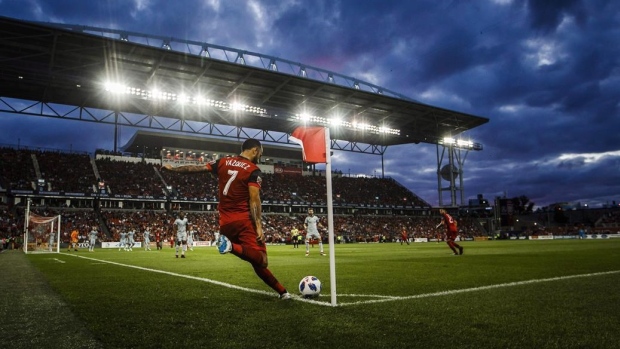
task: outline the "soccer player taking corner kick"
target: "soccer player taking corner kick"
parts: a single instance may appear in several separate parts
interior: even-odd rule
[[[279,294],[281,299],[290,299],[291,296],[286,289],[275,277],[268,268],[268,259],[261,219],[261,205],[260,192],[262,179],[260,170],[257,165],[263,152],[261,142],[255,139],[247,139],[242,145],[241,152],[239,156],[219,158],[204,165],[186,165],[175,167],[167,163],[162,168],[167,170],[186,173],[209,171],[218,177],[220,235],[216,244],[221,254],[230,253],[250,263],[258,277]]]

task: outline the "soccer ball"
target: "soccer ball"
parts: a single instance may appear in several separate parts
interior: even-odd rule
[[[299,290],[301,294],[304,298],[314,298],[318,297],[321,291],[322,285],[321,287],[321,282],[317,277],[313,276],[306,276],[300,281],[299,286]]]

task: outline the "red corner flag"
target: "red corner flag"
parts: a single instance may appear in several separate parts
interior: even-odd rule
[[[300,126],[295,129],[291,135],[290,140],[302,145],[303,161],[311,163],[327,163],[326,154],[326,149],[325,128],[318,126]]]

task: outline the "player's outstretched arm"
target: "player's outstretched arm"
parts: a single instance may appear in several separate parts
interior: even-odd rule
[[[176,166],[176,167],[171,164],[166,164],[162,166],[162,169],[167,170],[172,172],[189,173],[200,172],[204,172],[208,171],[207,167],[203,165],[186,165]]]

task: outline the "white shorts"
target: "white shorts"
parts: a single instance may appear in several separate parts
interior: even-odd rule
[[[319,233],[317,232],[312,233],[308,232],[306,235],[306,240],[308,241],[313,238],[318,239],[320,240],[321,238]]]

